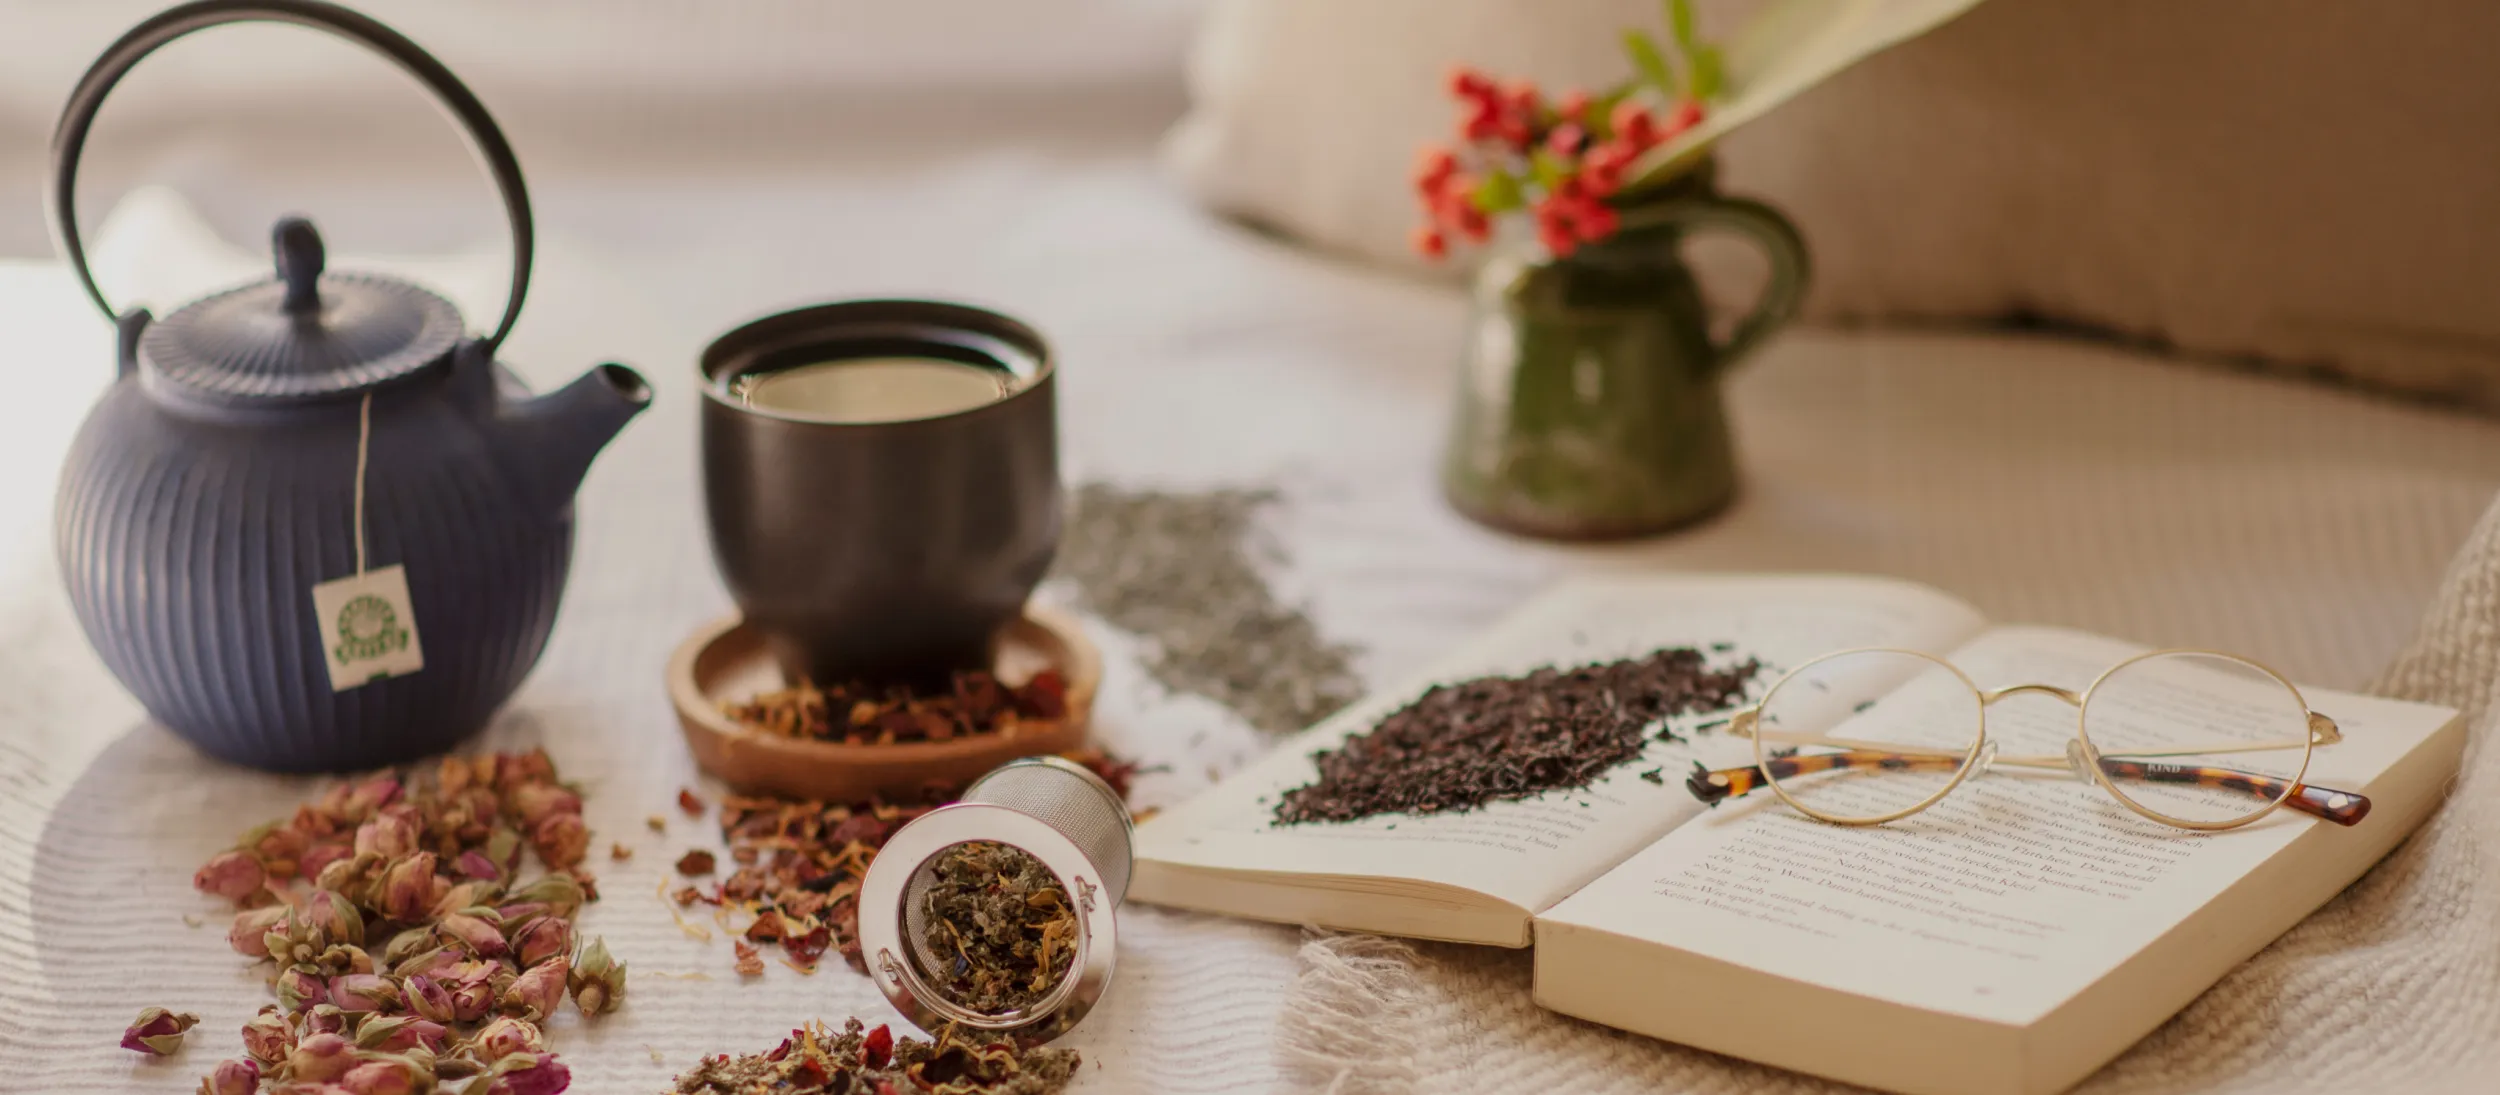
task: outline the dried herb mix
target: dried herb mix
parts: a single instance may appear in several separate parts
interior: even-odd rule
[[[1584,788],[1612,768],[1640,756],[1646,727],[1660,718],[1725,708],[1739,702],[1762,667],[1753,659],[1713,669],[1695,648],[1671,648],[1638,658],[1566,669],[1546,667],[1518,677],[1485,677],[1436,687],[1384,718],[1369,732],[1349,736],[1338,748],[1312,754],[1319,776],[1313,783],[1284,792],[1273,811],[1277,824],[1351,820],[1390,813],[1423,814],[1470,811],[1493,801],[1529,798],[1551,790]]]
[[[1077,1051],[1044,1047],[1021,1050],[1007,1041],[975,1042],[942,1036],[934,1045],[908,1036],[897,1040],[886,1025],[865,1031],[860,1020],[850,1019],[838,1035],[818,1023],[796,1030],[771,1052],[735,1057],[724,1055],[705,1059],[697,1068],[678,1077],[667,1095],[895,1095],[924,1092],[933,1095],[1055,1095],[1067,1087],[1082,1061]]]
[[[1205,697],[1235,712],[1255,728],[1275,734],[1299,730],[1360,698],[1364,687],[1354,668],[1355,648],[1325,640],[1309,617],[1280,602],[1258,567],[1255,516],[1278,500],[1274,491],[1233,489],[1198,492],[1129,491],[1098,483],[1076,489],[1053,573],[1069,583],[1079,607],[1152,644],[1144,668],[1164,688]]]
[[[778,945],[790,965],[810,973],[828,950],[838,953],[856,972],[867,973],[859,948],[857,898],[862,880],[883,843],[906,823],[959,796],[961,788],[932,788],[916,801],[832,803],[765,796],[724,796],[717,817],[737,869],[707,889],[687,884],[670,895],[680,909],[708,903],[726,929],[731,915],[742,913],[750,919],[734,929],[738,972],[750,978],[764,971],[760,947]],[[1103,778],[1125,801],[1136,767],[1091,750],[1065,754]]]
[[[1019,849],[991,842],[966,842],[945,849],[926,866],[931,881],[924,896],[923,947],[941,966],[924,972],[953,1003],[989,1015],[1025,1009],[1049,996],[1073,963],[1076,921],[1065,890],[1038,859]]]
[[[1013,734],[1023,720],[1054,720],[1066,715],[1064,678],[1047,669],[1020,686],[1008,686],[986,671],[957,672],[945,692],[919,691],[903,685],[850,682],[821,688],[810,682],[743,700],[723,702],[722,713],[747,729],[779,736],[859,745],[946,740],[985,733]],[[679,804],[692,816],[701,813],[702,801],[682,791]]]

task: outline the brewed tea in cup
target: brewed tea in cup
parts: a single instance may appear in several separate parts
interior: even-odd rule
[[[992,636],[1017,614],[1048,566],[1060,535],[1062,498],[1057,470],[1053,370],[1045,343],[1030,327],[995,313],[960,305],[913,301],[861,301],[819,306],[768,317],[725,334],[704,353],[703,457],[707,511],[716,562],[733,597],[790,674],[822,681],[861,679],[935,683],[954,670],[987,667]]]

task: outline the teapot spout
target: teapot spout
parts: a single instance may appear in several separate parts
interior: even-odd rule
[[[650,385],[634,370],[618,363],[599,364],[576,380],[550,393],[506,404],[502,417],[506,425],[503,440],[510,457],[525,469],[548,504],[560,504],[573,496],[596,456],[651,399]]]

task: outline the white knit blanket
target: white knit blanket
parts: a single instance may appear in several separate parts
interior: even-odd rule
[[[1063,428],[1070,478],[1175,487],[1278,483],[1279,582],[1332,636],[1365,646],[1371,680],[1402,676],[1562,572],[1599,567],[1860,570],[1925,580],[1968,597],[1998,619],[2057,622],[2145,641],[2241,649],[2324,686],[2363,684],[2402,647],[2447,558],[2500,485],[2500,428],[2273,380],[2178,368],[2147,355],[2047,340],[1952,334],[1793,332],[1732,382],[1748,494],[1719,522],[1655,544],[1581,552],[1510,541],[1452,517],[1429,488],[1464,307],[1455,294],[1303,257],[1198,216],[1126,153],[1085,161],[949,159],[871,179],[703,185],[706,239],[545,237],[529,317],[508,349],[541,387],[610,356],[646,367],[659,400],[603,459],[579,501],[583,536],[548,656],[480,747],[545,744],[586,787],[593,828],[639,853],[608,870],[584,925],[633,965],[626,1009],[593,1025],[565,1017],[551,1035],[589,1094],[656,1092],[700,1054],[765,1048],[802,1020],[887,1014],[868,982],[839,969],[738,983],[724,942],[685,936],[655,895],[671,858],[709,835],[681,820],[664,839],[642,828],[694,774],[657,679],[666,652],[689,628],[725,610],[702,534],[694,445],[694,354],[709,336],[773,301],[917,290],[992,302],[1037,321],[1064,353]],[[57,269],[0,266],[0,327],[18,349],[0,419],[13,467],[0,486],[0,1092],[189,1092],[267,993],[257,973],[226,949],[215,903],[189,891],[190,871],[250,823],[285,812],[312,785],[214,765],[148,722],[98,665],[72,624],[50,557],[48,497],[62,447],[109,368],[110,334]],[[1110,996],[1071,1039],[1089,1058],[1079,1092],[1747,1090],[1819,1084],[1542,1014],[1530,1005],[1524,955],[1440,947],[1358,966],[1376,992],[1345,994],[1344,945],[1306,952],[1293,930],[1132,907]],[[2498,777],[2481,751],[2455,803],[2424,835],[2093,1083],[2112,1090],[2473,1088],[2500,1028],[2500,902],[2488,849]],[[1137,669],[1133,642],[1102,630],[1111,665],[1099,717],[1111,745],[1170,768],[1140,792],[1169,802],[1257,752],[1263,741],[1209,702],[1161,694]],[[2484,710],[2495,672],[2494,531],[2490,527],[2389,688]],[[181,1058],[150,1065],[113,1046],[124,1023],[150,1004],[204,1015]],[[433,275],[456,295],[494,283],[492,261]],[[944,193],[946,214],[896,215],[906,193]],[[1395,1006],[1325,1011],[1386,993]]]

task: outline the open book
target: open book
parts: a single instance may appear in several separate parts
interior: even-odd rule
[[[1535,997],[1541,1005],[1608,1025],[1837,1079],[1908,1092],[2054,1092],[2069,1086],[2132,1043],[2360,875],[2434,811],[2461,760],[2463,724],[2452,709],[2304,688],[2309,706],[2340,723],[2342,741],[2317,747],[2304,782],[2366,795],[2370,812],[2349,828],[2284,808],[2240,830],[2197,834],[2146,821],[2071,773],[1998,769],[1970,779],[1926,811],[1877,827],[1845,827],[1807,819],[1764,790],[1707,807],[1683,785],[1688,772],[1752,765],[1752,744],[1729,733],[1724,711],[1669,719],[1680,740],[1658,740],[1590,786],[1458,813],[1283,826],[1273,824],[1278,796],[1313,779],[1311,755],[1363,730],[1438,682],[1627,658],[1667,646],[1725,649],[1785,668],[1837,649],[1887,645],[1942,654],[1985,688],[2039,682],[2077,690],[2140,647],[2066,630],[1989,626],[1971,606],[1912,582],[1840,576],[1679,576],[1591,579],[1557,588],[1411,682],[1344,710],[1198,797],[1140,827],[1133,899],[1254,918],[1535,950]],[[2072,737],[2075,710],[2047,696],[2016,696],[1987,709],[1991,737]]]

